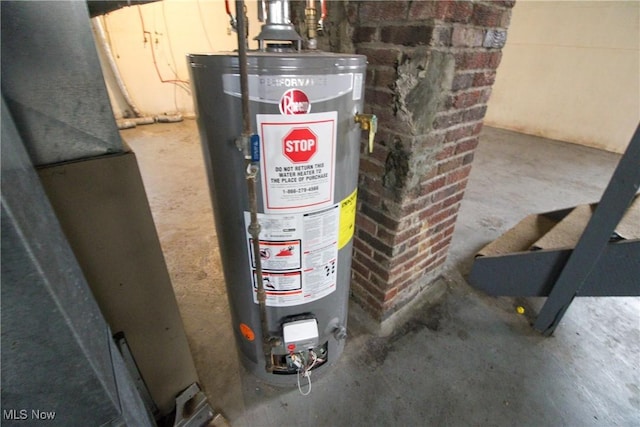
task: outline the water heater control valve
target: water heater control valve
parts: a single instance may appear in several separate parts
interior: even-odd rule
[[[318,345],[318,340],[319,336],[317,320],[314,318],[309,319],[297,320],[283,324],[283,335],[285,347],[291,352],[309,349]]]

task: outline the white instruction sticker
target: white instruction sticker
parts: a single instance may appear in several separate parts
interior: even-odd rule
[[[339,203],[324,209],[302,214],[258,214],[258,219],[261,225],[260,240],[260,255],[267,306],[278,307],[294,306],[311,302],[321,298],[335,291],[337,274]],[[253,253],[253,240],[247,232],[247,246],[249,253],[250,266],[253,272],[254,303],[257,303],[257,286]],[[250,221],[249,212],[245,212],[245,224],[248,228]]]
[[[337,111],[312,114],[286,115],[257,114],[257,124],[260,134],[262,158],[261,165],[261,175],[264,209],[266,213],[297,213],[333,205],[337,120]]]

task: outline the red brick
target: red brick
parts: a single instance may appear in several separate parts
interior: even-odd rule
[[[452,91],[457,91],[467,89],[474,86],[474,82],[475,74],[466,72],[468,73],[457,73],[454,77],[452,84]]]
[[[359,186],[362,190],[363,194],[367,192],[371,195],[375,196],[376,195],[381,196],[384,190],[379,177],[371,177],[365,174],[361,174],[359,178]],[[380,206],[380,203],[371,203],[367,201],[367,203],[362,203],[362,209],[366,204],[370,207]],[[364,198],[360,200],[364,202]],[[375,197],[372,199],[375,201]]]
[[[375,99],[375,104],[376,104],[383,108],[391,108],[395,101],[395,95],[390,89],[386,88],[381,88],[376,90]],[[371,100],[368,101],[371,102]]]
[[[450,208],[442,210],[442,209],[430,217],[428,218],[428,222],[433,225],[435,225],[445,220],[451,216],[457,214],[457,209],[455,208],[450,207]]]
[[[447,208],[455,205],[462,200],[464,194],[464,190],[442,201],[442,209]],[[463,188],[466,186],[466,181],[464,181],[459,184],[462,184]],[[457,213],[457,208],[455,210]]]
[[[372,273],[376,275],[383,280],[388,280],[389,276],[388,270],[383,268],[379,266],[379,264],[375,262],[370,258],[362,256],[363,257],[355,257],[354,260],[356,260]],[[362,272],[360,273],[365,275]]]
[[[359,19],[361,24],[372,22],[399,20],[404,20],[407,18],[408,6],[408,1],[367,1],[361,3],[359,13]]]
[[[451,22],[465,23],[469,22],[473,12],[473,3],[469,1],[463,0],[461,1],[442,1],[447,4],[444,20]]]
[[[361,213],[369,217],[378,224],[382,225],[388,229],[392,231],[397,230],[399,222],[394,219],[389,217],[378,210],[370,208],[369,206],[363,204],[361,209]]]
[[[492,5],[493,4],[507,8],[511,8],[515,5],[516,1],[517,0],[491,0]]]
[[[360,162],[359,171],[367,173],[382,176],[384,173],[384,166],[380,164],[376,161],[372,159],[365,157],[361,157]]]
[[[407,251],[400,256],[394,257],[391,261],[389,267],[391,271],[395,271],[398,267],[415,258],[419,253],[417,247],[412,247]]]
[[[384,43],[396,44],[406,46],[412,46],[425,45],[431,43],[433,32],[433,27],[429,27],[424,25],[401,25],[399,26],[386,26],[381,28],[380,36],[380,40]]]
[[[356,24],[358,20],[358,11],[360,2],[349,2],[346,12],[347,12],[347,18],[348,22],[352,25]]]
[[[456,220],[456,216],[454,216],[434,226],[433,229],[434,233],[436,233],[440,232],[444,229],[443,235],[449,235],[449,227],[451,230],[451,235],[453,232],[454,227]]]
[[[446,185],[448,185],[464,180],[469,176],[471,169],[471,165],[468,165],[450,172],[446,177]]]
[[[496,76],[496,70],[492,70],[473,74],[473,80],[472,85],[476,87],[485,86],[490,86],[494,84]]]
[[[451,26],[436,25],[433,32],[432,41],[432,46],[446,47],[451,46],[452,42],[452,36],[453,30]]]
[[[439,114],[436,118],[433,123],[433,129],[442,129],[450,127],[456,125],[460,123],[464,120],[463,115],[464,117],[464,112],[458,111],[447,111],[447,112]]]
[[[358,194],[358,199],[362,202],[367,204],[373,207],[377,207],[380,206],[380,195],[366,189],[359,185]]]
[[[390,232],[383,227],[378,227],[377,231],[375,235],[377,237],[382,241],[388,245],[393,246],[395,245],[395,234]]]
[[[362,253],[363,256],[372,257],[374,256],[374,252],[372,248],[370,246],[360,239],[355,238],[354,241],[353,245],[354,247],[354,251],[358,251]]]
[[[429,195],[442,188],[446,185],[446,176],[440,176],[422,185],[421,194],[424,195]]]
[[[474,152],[470,152],[464,156],[462,160],[462,164],[465,165],[470,164],[473,160],[474,156]]]
[[[455,152],[456,147],[453,145],[446,145],[437,155],[435,160],[440,161],[448,158],[453,156]]]
[[[378,67],[376,70],[374,83],[375,87],[392,89],[394,87],[398,77],[397,71],[391,67]]]
[[[455,224],[457,219],[457,215],[453,217],[452,217],[450,222],[450,226],[448,228],[447,227],[443,233],[445,236],[449,236],[454,234],[455,228]]]
[[[490,98],[492,92],[492,88],[490,87],[482,89],[484,90],[479,100],[479,103],[483,103],[483,104],[488,102]]]
[[[479,138],[475,137],[470,139],[469,139],[459,142],[455,147],[455,154],[458,154],[474,150],[477,146],[479,142]]]
[[[364,230],[370,234],[375,235],[377,231],[377,224],[366,216],[362,215],[356,215],[356,229],[360,229]]]
[[[408,18],[411,20],[423,20],[432,18],[437,19],[444,19],[448,5],[447,2],[429,0],[431,1],[412,1],[409,9]]]
[[[441,175],[446,173],[457,168],[462,165],[462,159],[461,157],[457,157],[443,162],[438,165],[438,175]]]
[[[359,261],[357,256],[352,257],[352,269],[356,272],[366,280],[369,280],[370,276],[370,271]],[[353,255],[357,255],[357,251],[356,253]]]
[[[432,253],[436,253],[442,249],[447,247],[449,246],[452,239],[451,236],[449,236],[432,246],[431,251],[432,249]]]
[[[457,93],[451,97],[450,102],[451,107],[456,108],[467,108],[476,104],[478,104],[484,95],[484,90],[472,90],[472,91]]]
[[[376,67],[367,67],[366,74],[365,83],[365,87],[370,86],[374,86],[375,88],[375,81]]]
[[[482,29],[465,26],[455,26],[452,32],[451,45],[454,47],[475,47],[482,46],[484,39],[485,31]]]
[[[390,301],[391,300],[397,295],[398,291],[398,289],[397,288],[393,288],[385,293],[383,300],[386,302]]]
[[[410,201],[402,206],[402,211],[403,215],[410,215],[421,210],[425,207],[425,203],[429,202],[428,198],[422,196],[425,196],[421,194],[416,194],[415,197],[410,198]],[[417,185],[414,192],[417,193],[421,193],[420,185]]]
[[[402,209],[403,215],[410,215],[416,212],[420,211],[425,208],[426,204],[429,203],[429,199],[426,195],[421,195],[416,198],[412,198],[410,202],[403,204]],[[420,191],[418,188],[416,191]]]
[[[487,105],[482,105],[466,110],[463,115],[463,121],[468,122],[477,121],[483,119],[486,113],[487,109]]]
[[[497,69],[501,61],[502,55],[502,51],[495,51],[491,52],[491,57],[488,63],[488,68],[495,69]]]
[[[389,256],[392,256],[394,251],[392,246],[387,244],[376,237],[372,235],[361,229],[356,231],[356,236],[361,239],[375,250],[379,251]]]
[[[417,266],[420,270],[429,270],[438,258],[435,256],[429,256],[429,257],[422,260]]]
[[[418,217],[420,221],[427,221],[441,210],[441,205],[439,204],[435,204],[430,206],[424,210],[420,212],[419,211]]]
[[[456,55],[456,70],[465,70],[476,69],[491,68],[495,69],[499,65],[502,53],[499,51],[493,51],[489,52],[483,51],[475,51],[471,52],[461,52]]]
[[[487,27],[495,27],[499,26],[502,18],[502,14],[504,10],[484,3],[476,3],[473,8],[473,12],[471,18],[471,23],[475,25]]]
[[[448,131],[445,135],[445,143],[448,142],[458,141],[458,140],[472,136],[478,135],[482,128],[482,122],[467,125]]]
[[[405,241],[413,236],[421,235],[423,224],[417,224],[404,230],[396,236],[396,241],[400,243]]]
[[[432,195],[431,199],[433,203],[436,203],[445,199],[456,193],[458,189],[454,186],[450,186],[445,188],[444,188],[433,194]]]
[[[374,65],[385,65],[394,67],[397,63],[400,55],[400,50],[395,48],[386,47],[384,48],[368,47],[364,47],[361,45],[356,48],[356,53],[361,54],[367,56],[368,63]]]
[[[509,28],[512,12],[509,8],[509,10],[505,10],[502,14],[501,21],[500,19],[499,27],[504,28]]]
[[[377,41],[377,27],[357,26],[353,33],[353,39],[354,43],[364,43],[373,42]]]

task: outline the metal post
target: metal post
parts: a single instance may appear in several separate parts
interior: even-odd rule
[[[547,336],[553,333],[575,296],[577,296],[586,280],[599,261],[612,233],[629,206],[640,186],[640,126],[638,126],[607,187],[598,206],[592,216],[576,246],[559,276],[545,304],[537,317],[534,328]]]

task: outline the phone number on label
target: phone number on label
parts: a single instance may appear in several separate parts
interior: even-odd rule
[[[283,194],[296,194],[308,192],[316,191],[320,188],[317,186],[314,186],[310,187],[305,187],[294,189],[283,189]]]

